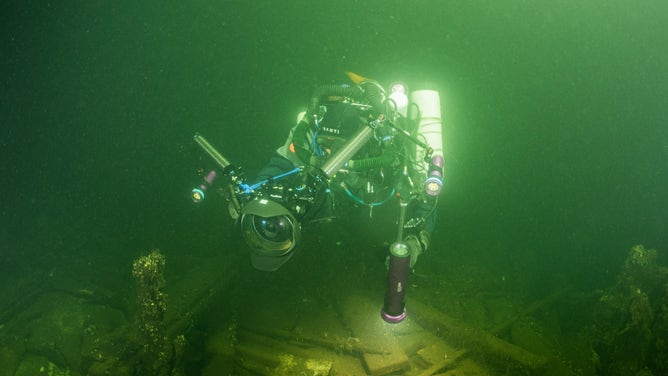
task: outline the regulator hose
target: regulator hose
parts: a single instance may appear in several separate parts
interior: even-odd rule
[[[350,169],[355,171],[366,170],[374,168],[384,167],[390,164],[394,161],[394,156],[388,153],[376,157],[372,157],[364,159],[356,160],[351,160],[348,162],[348,166]]]
[[[364,87],[364,95],[369,103],[374,109],[374,117],[380,114],[385,111],[384,98],[384,93],[381,87],[376,84],[371,83],[367,83]]]

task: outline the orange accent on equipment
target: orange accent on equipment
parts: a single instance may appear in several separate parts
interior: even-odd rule
[[[364,77],[353,72],[346,72],[346,75],[356,84],[358,84],[364,81],[368,81],[368,79]]]

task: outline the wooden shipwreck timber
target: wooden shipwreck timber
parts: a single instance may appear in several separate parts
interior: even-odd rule
[[[432,307],[413,299],[411,303],[411,315],[401,324],[388,324],[379,318],[378,301],[361,296],[353,296],[342,300],[341,306],[318,313],[310,312],[297,322],[291,330],[267,324],[272,319],[255,315],[232,325],[218,337],[214,337],[207,348],[212,356],[211,364],[204,371],[205,375],[216,375],[225,364],[233,374],[264,375],[449,375],[479,375],[498,374],[489,369],[502,369],[509,374],[522,375],[542,375],[548,365],[548,359],[512,344],[490,333],[464,325]]]
[[[138,301],[126,314],[127,321],[104,330],[90,323],[84,328],[80,347],[62,348],[52,360],[39,359],[14,365],[28,369],[52,369],[54,375],[133,375],[138,373],[170,376],[195,374],[208,375],[301,375],[314,376],[337,375],[394,375],[417,376],[442,375],[547,375],[555,360],[511,343],[503,336],[521,315],[512,318],[488,331],[468,325],[414,296],[407,300],[408,316],[402,323],[390,324],[381,319],[382,292],[329,288],[294,288],[276,285],[249,286],[241,282],[238,273],[223,273],[215,263],[205,263],[165,282],[161,273],[165,263],[158,252],[134,262]],[[62,288],[42,290],[33,300],[39,303],[40,297],[51,296],[61,298],[66,295],[81,306],[69,308],[83,316],[91,316],[86,310],[102,312],[101,308],[111,304],[102,292]],[[35,313],[23,316],[16,311],[17,322],[8,322],[4,332],[18,331]],[[542,309],[559,297],[555,295],[527,308],[523,314]],[[46,352],[28,341],[24,352]],[[99,313],[100,320],[112,313]],[[17,358],[18,354],[7,352]]]

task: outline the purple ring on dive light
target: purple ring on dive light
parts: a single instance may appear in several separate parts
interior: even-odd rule
[[[392,324],[401,322],[402,321],[406,318],[407,314],[405,307],[400,315],[394,316],[387,313],[383,310],[381,310],[381,316],[383,320],[387,322]]]

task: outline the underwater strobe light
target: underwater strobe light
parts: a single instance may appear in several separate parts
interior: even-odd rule
[[[443,157],[439,155],[433,156],[429,165],[429,171],[428,176],[424,183],[424,190],[427,195],[434,197],[440,194],[443,186],[443,171],[444,161]]]
[[[410,262],[410,248],[405,242],[396,242],[390,246],[390,257],[386,291],[383,307],[381,311],[381,316],[387,323],[398,323],[404,320],[407,314],[405,308],[406,283],[408,278]]]
[[[211,186],[213,182],[217,177],[217,173],[212,169],[207,175],[204,180],[204,182],[197,187],[191,190],[191,198],[194,203],[199,203],[203,201],[206,197],[206,193],[209,186]]]

